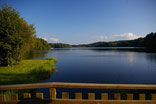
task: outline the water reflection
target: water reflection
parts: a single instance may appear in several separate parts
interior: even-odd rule
[[[26,53],[25,59],[32,59],[36,58],[36,59],[40,58],[45,57],[45,55],[49,52],[45,50],[33,50],[35,51],[30,51],[27,55]]]
[[[49,51],[42,56],[36,58],[38,59],[51,58],[56,58],[58,59],[58,63],[56,65],[56,69],[57,67],[58,71],[52,74],[50,78],[44,81],[45,82],[80,82],[101,83],[126,83],[155,84],[156,82],[156,69],[155,71],[156,63],[156,53],[150,53],[146,51],[142,51],[145,49],[141,48],[142,49],[134,48],[118,48],[114,47],[116,48],[80,48],[60,49],[54,49]]]
[[[154,53],[150,53],[152,54],[146,54],[146,58],[150,61],[152,62],[156,62],[156,54]]]
[[[106,53],[107,51],[112,52],[116,52],[116,53],[120,52],[124,52],[125,54],[125,51],[128,57],[126,58],[130,61],[128,62],[133,62],[136,54],[140,54],[140,55],[144,53],[147,59],[148,60],[152,62],[156,62],[156,53],[152,51],[145,48],[141,48],[127,47],[105,47],[107,48],[102,47],[98,48],[97,47],[93,48],[86,48],[86,49],[94,51],[97,51],[99,55],[103,55],[105,51]],[[104,55],[109,56],[111,55],[109,54],[105,55],[107,54]]]
[[[118,83],[125,84],[156,84],[156,53],[151,53],[144,50],[146,49],[140,48],[142,49],[134,48],[118,48],[114,47],[116,48],[79,48],[61,49],[57,49],[51,50],[43,56],[38,58],[56,58],[58,59],[58,63],[56,65],[58,72],[57,74],[56,72],[51,75],[49,79],[42,81],[45,82],[74,82],[79,83],[77,82],[84,83],[107,83],[120,84]],[[45,94],[49,93],[46,89],[42,89]]]

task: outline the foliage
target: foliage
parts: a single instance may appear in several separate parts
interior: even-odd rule
[[[40,38],[36,38],[35,46],[34,49],[37,50],[49,50],[51,48],[47,41],[43,40],[45,39]]]
[[[35,40],[34,42],[35,34],[35,29],[33,25],[31,24],[32,25],[27,24],[27,22],[21,17],[20,16],[18,12],[14,9],[12,7],[8,6],[5,4],[6,5],[2,5],[2,7],[0,11],[0,50],[1,48],[0,53],[1,53],[0,58],[0,64],[7,65],[12,65],[16,63],[21,60],[23,55],[28,51],[34,47]]]
[[[145,46],[151,49],[152,47],[152,49],[156,49],[156,31],[154,34],[153,32],[149,34],[145,37]]]
[[[82,44],[77,46],[86,47],[143,47],[144,45],[144,38],[138,38],[140,39],[130,40],[124,40],[120,41],[106,42],[99,42],[88,44]]]
[[[152,49],[156,50],[156,33],[151,33],[149,34],[145,37],[144,38],[140,38],[133,40],[124,40],[120,41],[106,42],[99,42],[88,44],[73,45],[73,47],[145,47],[149,49],[154,50]]]
[[[7,6],[7,4],[3,4],[1,9],[0,12],[0,49],[0,65],[9,66],[11,66],[18,63],[21,60],[31,51],[35,49],[36,50],[46,50],[50,49],[50,45],[49,47],[48,42],[42,39],[38,38],[36,38],[36,33],[34,25],[32,24],[29,25],[22,17],[20,17],[19,13],[14,9],[10,6]]]
[[[72,46],[68,44],[62,43],[49,43],[49,45],[53,48],[72,48]]]
[[[51,73],[53,73],[55,69],[55,67],[56,59],[48,59],[43,60],[23,60],[19,62],[19,64],[13,66],[5,67],[7,66],[1,67],[0,68],[0,85],[13,84],[18,84],[29,83],[33,83],[38,82],[42,80],[50,77]]]

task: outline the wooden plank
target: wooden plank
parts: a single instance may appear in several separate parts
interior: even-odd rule
[[[62,99],[69,99],[69,93],[67,92],[62,92]]]
[[[80,99],[78,100],[82,99],[82,93],[75,93],[75,99]]]
[[[88,100],[95,100],[95,93],[88,93]]]
[[[72,100],[74,99],[69,100],[57,99],[55,100],[54,100],[52,104],[156,104],[156,101],[152,100],[154,101],[150,100],[152,101],[148,100],[74,100],[76,99]]]
[[[31,94],[29,93],[24,93],[23,95],[23,99],[31,99]]]
[[[133,94],[127,94],[127,100],[133,100]]]
[[[147,85],[143,84],[145,85],[141,84],[104,84],[88,83],[69,83],[54,82],[50,83],[42,83],[28,84],[12,85],[6,85],[0,86],[0,90],[7,90],[22,89],[29,89],[44,88],[86,88],[91,89],[89,88],[94,89],[141,89],[152,90],[156,90],[156,85]]]
[[[11,96],[11,101],[18,101],[18,94],[14,94],[12,95]]]
[[[50,99],[56,99],[56,97],[57,91],[56,93],[56,88],[49,88]]]
[[[114,93],[114,100],[121,100],[121,94],[120,93],[116,93],[115,95]]]
[[[156,100],[156,94],[151,94],[151,100]]]
[[[146,100],[146,95],[144,94],[139,94],[139,100]]]
[[[102,93],[101,96],[101,100],[108,100],[108,94],[106,93]]]
[[[16,101],[8,102],[1,102],[0,104],[156,104],[156,100],[85,100],[69,99],[55,99],[53,100],[29,100],[14,102]]]
[[[0,102],[5,102],[6,100],[6,96],[4,94],[0,94]]]
[[[42,99],[43,101],[44,97],[43,93],[36,93],[36,98],[38,99]]]

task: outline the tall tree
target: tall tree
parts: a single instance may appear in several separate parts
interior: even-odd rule
[[[146,47],[152,49],[156,49],[156,31],[155,33],[151,32],[153,33],[147,34],[147,36],[145,38],[145,43]]]
[[[7,4],[3,4],[1,9],[0,12],[0,64],[7,65],[12,65],[16,63],[21,60],[24,54],[28,51],[34,47],[35,43],[35,30],[34,25],[30,25],[21,17],[20,16],[18,12],[10,6],[7,5]]]

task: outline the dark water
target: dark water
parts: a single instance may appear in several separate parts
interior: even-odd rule
[[[57,58],[58,60],[57,65],[56,63],[57,71],[53,73],[49,79],[45,80],[45,82],[79,82],[100,83],[121,83],[152,84],[156,84],[156,53],[152,53],[140,52],[137,51],[132,48],[127,49],[125,48],[114,49],[110,48],[74,48],[70,49],[54,49],[49,51],[40,57],[36,57],[39,59],[50,58]]]
[[[45,82],[78,82],[85,83],[83,82],[92,83],[109,83],[116,84],[114,83],[126,84],[156,84],[156,53],[148,53],[136,48],[73,48],[69,49],[55,49],[51,50],[46,53],[41,57],[37,57],[38,59],[51,58],[57,58],[58,60],[57,64],[56,65],[57,69],[55,73],[53,73],[49,79],[42,81]]]

